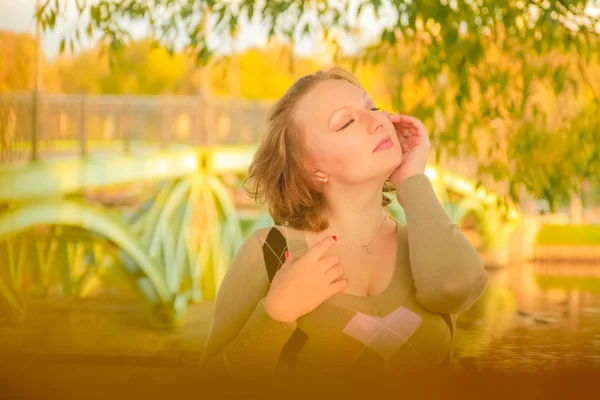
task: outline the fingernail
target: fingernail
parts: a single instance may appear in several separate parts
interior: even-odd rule
[[[287,251],[285,251],[284,254],[285,259],[287,259],[289,255],[289,252]]]
[[[333,241],[337,241],[337,236],[333,235],[332,238],[335,240]]]

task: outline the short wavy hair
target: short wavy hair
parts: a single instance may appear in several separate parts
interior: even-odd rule
[[[352,74],[342,68],[334,68],[326,71],[319,71],[302,77],[296,81],[270,109],[266,116],[266,125],[257,150],[249,167],[249,173],[243,184],[245,192],[259,204],[267,204],[269,212],[276,225],[286,224],[298,229],[319,232],[328,227],[327,207],[321,184],[314,178],[314,173],[306,166],[305,138],[302,128],[295,120],[295,111],[298,101],[319,83],[329,80],[343,80],[361,88],[363,87]],[[394,190],[388,180],[383,187],[383,192],[390,192]],[[392,201],[382,193],[382,206],[387,205]]]

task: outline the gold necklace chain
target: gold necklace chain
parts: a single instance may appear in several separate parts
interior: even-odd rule
[[[378,232],[377,233],[369,243],[365,244],[360,244],[356,243],[349,239],[342,236],[337,235],[337,234],[333,228],[329,225],[328,225],[331,230],[336,236],[344,238],[347,241],[357,246],[365,248],[367,253],[370,255],[372,251],[372,247],[371,246],[374,241],[379,235],[388,216],[387,211],[385,214]]]

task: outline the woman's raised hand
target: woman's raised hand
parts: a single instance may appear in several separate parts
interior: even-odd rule
[[[324,256],[324,253],[337,241],[334,237],[328,236],[315,244],[305,255],[298,259],[290,252],[285,262],[273,278],[270,289],[264,301],[267,312],[273,319],[284,322],[292,323],[302,316],[312,311],[332,296],[344,290],[347,285],[347,280],[344,276],[344,270],[339,264],[339,257],[335,255]]]
[[[414,117],[403,115],[388,114],[388,117],[394,126],[403,152],[402,161],[390,177],[390,181],[397,187],[406,179],[411,176],[424,173],[428,158],[430,146],[429,135],[426,127],[421,121]]]

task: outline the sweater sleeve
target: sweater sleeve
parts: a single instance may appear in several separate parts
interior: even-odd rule
[[[270,286],[262,254],[261,234],[263,229],[254,233],[245,240],[230,265],[219,289],[216,301],[214,319],[201,358],[201,366],[223,370],[256,368],[270,370],[274,369],[284,346],[296,328],[296,324],[286,323],[272,319],[265,309],[264,300]]]
[[[435,193],[432,184],[425,174],[410,176],[397,187],[397,197],[406,214],[410,263],[418,300],[422,306],[438,313],[457,313],[468,309],[482,294],[487,284],[487,274],[477,250],[447,215]]]

